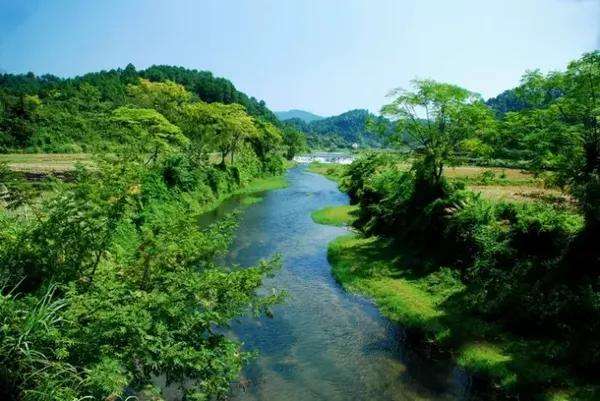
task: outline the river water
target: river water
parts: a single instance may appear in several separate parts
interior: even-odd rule
[[[435,362],[424,359],[404,345],[402,331],[381,315],[371,303],[360,297],[345,292],[333,279],[327,259],[327,244],[336,237],[346,233],[346,229],[315,224],[310,217],[311,212],[329,205],[347,204],[347,196],[339,191],[335,183],[319,175],[308,172],[305,166],[298,166],[288,171],[289,187],[267,192],[262,201],[245,209],[234,241],[226,261],[244,266],[251,265],[278,252],[283,257],[283,268],[265,282],[265,291],[275,288],[288,291],[286,302],[273,308],[273,318],[245,319],[233,323],[231,334],[242,340],[245,349],[258,351],[258,355],[245,369],[239,383],[232,385],[232,399],[240,401],[261,400],[265,401],[410,400],[465,400],[465,377],[447,361]],[[222,206],[224,211],[231,210],[234,200]]]

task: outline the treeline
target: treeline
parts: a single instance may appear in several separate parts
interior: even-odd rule
[[[298,118],[294,118],[282,121],[286,127],[292,127],[306,134],[308,144],[311,149],[329,150],[346,149],[351,149],[354,143],[362,148],[381,147],[386,144],[387,134],[391,129],[390,123],[383,117],[378,117],[373,115],[366,110],[352,110],[339,115],[307,122]],[[376,133],[369,129],[371,124],[381,127],[387,127],[383,133]]]
[[[448,329],[426,332],[430,339],[461,348],[466,337],[477,342],[511,341],[504,351],[509,354],[491,361],[482,356],[481,370],[492,374],[496,384],[507,389],[541,397],[545,389],[584,383],[597,384],[597,374],[600,369],[600,173],[600,52],[593,52],[570,64],[566,71],[544,75],[538,72],[528,73],[517,91],[527,106],[520,111],[507,112],[497,120],[492,110],[476,95],[456,86],[427,80],[415,81],[413,90],[398,90],[392,103],[383,108],[383,113],[396,122],[399,136],[409,135],[411,169],[407,172],[395,155],[375,154],[358,159],[347,170],[343,183],[353,203],[360,205],[355,227],[367,234],[393,239],[396,249],[417,254],[419,262],[403,265],[413,276],[424,277],[448,298],[443,306],[450,315],[464,320]],[[552,175],[577,202],[577,210],[540,202],[523,203],[487,200],[465,188],[464,184],[447,182],[444,167],[460,160],[468,144],[471,151],[488,144],[493,155],[526,155],[541,169],[552,167]],[[476,325],[477,319],[485,321],[486,325]]]
[[[488,99],[485,103],[493,113],[488,113],[487,119],[476,134],[461,144],[460,154],[465,158],[478,163],[522,167],[537,171],[547,170],[558,171],[564,169],[564,164],[582,150],[576,134],[572,134],[564,122],[570,119],[563,114],[555,102],[565,94],[564,84],[558,74],[543,74],[538,70],[528,72],[523,76],[521,86],[505,91],[494,98]]]
[[[240,104],[252,117],[271,124],[278,125],[278,120],[265,104],[240,92],[226,79],[213,77],[210,72],[185,69],[181,67],[163,66],[153,66],[145,70],[138,71],[130,64],[125,68],[86,74],[80,77],[63,79],[52,75],[35,76],[31,73],[23,75],[0,74],[0,151],[20,150],[46,152],[76,152],[107,151],[117,146],[122,138],[115,136],[112,125],[105,123],[110,120],[110,113],[117,108],[132,102],[131,86],[139,85],[140,78],[152,83],[164,83],[169,82],[179,84],[189,95],[188,101],[202,101],[207,103]]]
[[[3,110],[3,146],[47,150],[106,149],[104,156],[96,156],[89,167],[78,166],[70,183],[53,182],[42,194],[29,191],[20,176],[0,164],[0,400],[72,400],[81,399],[118,400],[134,395],[161,400],[161,390],[154,385],[160,379],[177,386],[187,400],[215,399],[225,395],[249,355],[221,332],[233,318],[261,313],[279,299],[279,294],[258,295],[263,278],[279,265],[275,259],[244,269],[221,265],[216,257],[226,251],[235,225],[234,215],[200,227],[200,216],[225,197],[244,188],[258,178],[281,174],[284,169],[283,155],[291,153],[283,131],[260,116],[251,116],[240,103],[206,103],[184,86],[171,81],[155,82],[139,77],[131,67],[121,71],[86,75],[82,79],[58,80],[53,90],[52,78],[3,77],[18,82],[8,94],[9,108]]]

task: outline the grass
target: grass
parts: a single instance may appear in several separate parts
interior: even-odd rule
[[[254,204],[259,203],[263,200],[263,198],[259,196],[254,196],[250,195],[245,197],[241,200],[241,204],[244,206],[249,206]]]
[[[38,153],[36,154],[0,154],[0,162],[6,162],[11,170],[18,172],[31,173],[66,172],[74,170],[77,163],[82,163],[88,165],[91,163],[91,154],[54,154]]]
[[[351,225],[356,218],[354,213],[358,210],[358,206],[354,205],[342,205],[340,206],[331,206],[312,212],[311,217],[316,223],[337,226],[344,226]]]
[[[280,175],[254,179],[244,186],[235,191],[223,195],[204,206],[202,212],[204,213],[209,212],[215,209],[226,200],[234,196],[241,195],[245,196],[241,201],[242,205],[247,206],[260,202],[262,199],[261,193],[268,191],[287,187],[289,183],[284,175]]]
[[[282,175],[277,176],[272,176],[264,178],[260,178],[253,180],[249,183],[231,195],[249,194],[267,191],[276,189],[285,188],[288,184],[286,177]]]
[[[546,188],[538,188],[533,186],[513,185],[472,185],[468,187],[473,191],[480,193],[483,197],[491,200],[519,202],[527,202],[542,201],[542,202],[568,206],[574,204],[574,199],[558,189]]]
[[[320,174],[331,180],[336,182],[339,184],[345,171],[347,165],[338,164],[332,163],[327,163],[313,162],[309,164],[308,171],[315,173]]]
[[[517,169],[505,168],[470,166],[456,166],[454,167],[447,167],[444,174],[445,174],[447,178],[471,178],[479,176],[486,172],[505,179],[513,181],[529,181],[533,179],[533,175],[529,172]]]
[[[565,369],[554,365],[548,356],[553,345],[531,339],[517,338],[503,331],[498,325],[471,315],[465,306],[465,287],[455,272],[442,267],[432,273],[414,274],[415,269],[406,268],[417,260],[406,250],[385,240],[375,237],[366,238],[355,234],[350,234],[336,239],[329,244],[328,255],[334,277],[347,290],[369,297],[376,303],[382,314],[406,328],[421,334],[425,342],[436,344],[441,349],[451,350],[457,364],[468,372],[489,382],[493,387],[507,393],[517,390],[527,392],[533,389],[545,389],[530,398],[544,400],[597,400],[598,388],[580,387],[576,379]]]

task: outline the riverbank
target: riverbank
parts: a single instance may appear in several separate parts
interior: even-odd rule
[[[356,218],[355,214],[358,209],[358,207],[354,205],[345,205],[341,206],[333,206],[314,211],[311,214],[312,219],[317,223],[321,224],[337,226],[349,226]]]
[[[288,295],[284,304],[273,308],[273,315],[258,322],[248,319],[232,324],[232,334],[257,355],[244,370],[238,382],[234,383],[231,399],[237,401],[284,401],[291,400],[314,401],[391,401],[412,400],[435,401],[460,401],[465,385],[462,375],[455,376],[451,364],[426,359],[401,345],[403,332],[379,313],[374,305],[344,291],[332,277],[327,256],[327,244],[347,231],[343,228],[315,224],[310,217],[312,211],[334,205],[348,205],[348,197],[339,191],[336,184],[320,175],[308,173],[305,165],[289,170],[287,177],[290,184],[287,188],[268,192],[260,203],[244,210],[226,259],[226,264],[248,266],[275,254],[281,255],[282,267],[266,284],[262,291],[268,293],[273,289],[283,290]],[[226,202],[225,209],[230,210],[230,203]]]
[[[477,318],[466,309],[464,299],[464,285],[452,270],[441,268],[433,273],[417,276],[406,267],[420,262],[407,249],[377,237],[365,237],[355,233],[339,237],[329,244],[328,255],[334,277],[345,289],[372,299],[384,315],[404,328],[411,340],[429,349],[430,353],[450,354],[457,365],[473,376],[474,391],[509,398],[522,394],[534,399],[553,401],[564,400],[598,400],[598,389],[583,386],[565,369],[548,362],[548,353],[552,352],[553,344],[538,342],[515,337],[491,322]],[[324,214],[349,217],[346,221],[336,220],[334,225],[350,224],[353,216],[345,212],[347,205],[336,208],[328,208],[315,212],[313,216]],[[315,219],[317,223],[327,219]]]

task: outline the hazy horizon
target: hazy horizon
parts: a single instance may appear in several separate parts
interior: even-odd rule
[[[544,71],[563,69],[569,61],[600,47],[600,0],[455,1],[451,3],[430,1],[300,1],[278,2],[273,0],[239,1],[172,1],[166,4],[158,1],[91,1],[83,3],[69,0],[53,2],[30,1],[19,3],[0,0],[0,69],[12,73],[49,73],[60,76],[72,76],[105,69],[122,68],[131,63],[140,69],[156,64],[168,64],[209,71],[232,81],[238,89],[265,102],[273,111],[304,110],[322,116],[336,115],[357,107],[377,112],[390,89],[406,85],[416,77],[456,83],[489,98],[516,85],[525,70],[538,68]]]

